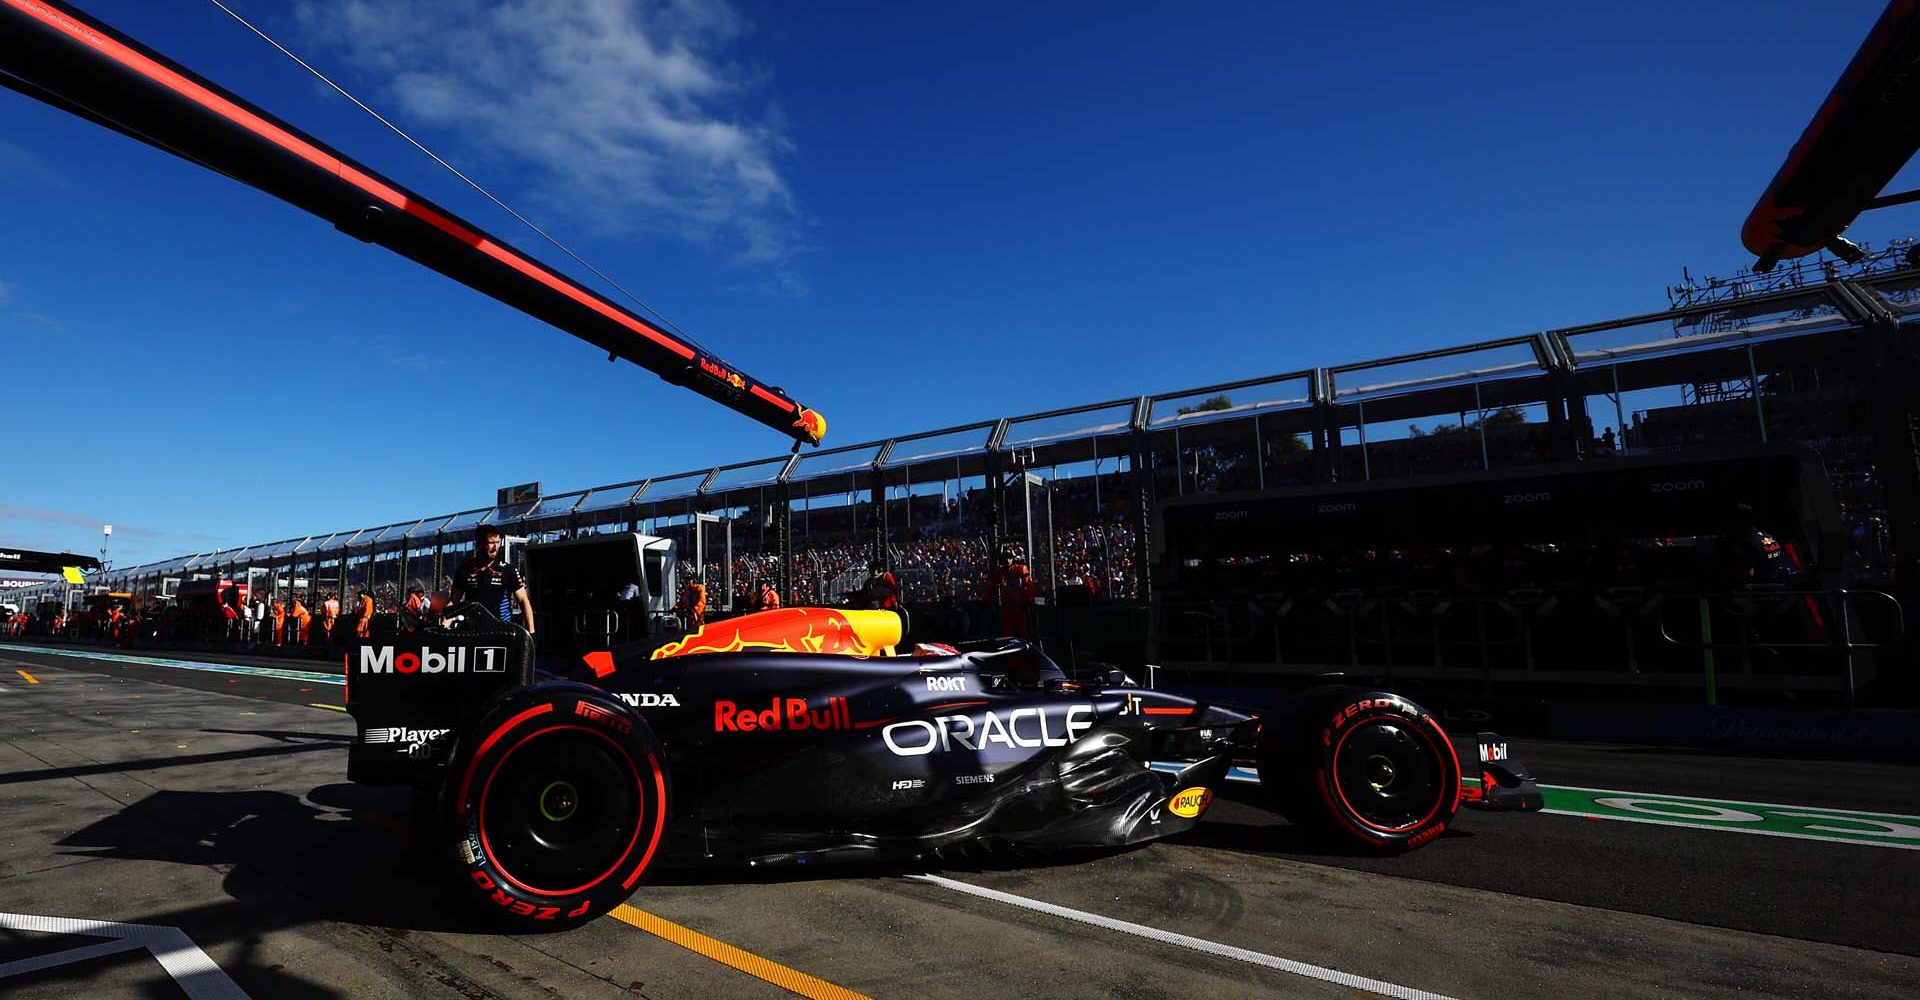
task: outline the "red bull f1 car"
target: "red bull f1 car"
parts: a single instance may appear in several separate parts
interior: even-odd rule
[[[714,623],[682,638],[585,653],[572,678],[535,681],[528,633],[505,623],[363,643],[347,653],[347,704],[359,727],[348,770],[353,781],[413,786],[417,841],[443,859],[481,907],[521,925],[559,927],[589,919],[622,902],[655,865],[866,863],[916,865],[1137,844],[1180,834],[1201,820],[1233,765],[1257,764],[1261,783],[1290,821],[1350,847],[1390,852],[1419,847],[1442,834],[1460,806],[1538,810],[1539,791],[1497,738],[1483,733],[1478,788],[1463,789],[1460,760],[1435,717],[1407,698],[1366,688],[1325,687],[1294,697],[1277,710],[1259,713],[1138,687],[1113,668],[1064,672],[1037,647],[1019,639],[903,646],[904,614],[894,611],[791,608]]]

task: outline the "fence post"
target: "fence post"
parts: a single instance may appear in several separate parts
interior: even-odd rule
[[[1717,707],[1717,679],[1709,599],[1702,594],[1698,599],[1705,680],[1706,700],[1709,707]]]

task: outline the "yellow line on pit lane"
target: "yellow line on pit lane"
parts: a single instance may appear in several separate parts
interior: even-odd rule
[[[811,1000],[872,1000],[868,996],[829,983],[626,904],[621,904],[609,912],[608,916],[672,943]]]
[[[41,683],[37,678],[23,669],[16,669],[16,673],[24,679],[31,685],[37,685]]]
[[[341,712],[345,712],[348,710],[342,706],[320,703],[308,703],[308,707],[312,707],[317,708]]]

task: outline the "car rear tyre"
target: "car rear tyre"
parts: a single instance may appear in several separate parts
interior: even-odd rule
[[[1437,719],[1420,706],[1398,695],[1360,688],[1331,688],[1308,692],[1285,718],[1270,719],[1263,726],[1258,768],[1262,783],[1272,794],[1279,809],[1295,825],[1338,847],[1385,853],[1405,851],[1433,841],[1445,831],[1458,809],[1461,772],[1456,753]]]
[[[526,929],[554,929],[576,925],[606,912],[627,899],[652,861],[664,832],[668,803],[667,777],[658,742],[644,721],[599,690],[582,685],[554,684],[533,688],[502,703],[475,729],[475,739],[451,772],[449,830],[454,837],[462,882],[484,911]]]

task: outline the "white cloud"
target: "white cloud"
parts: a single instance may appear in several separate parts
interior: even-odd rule
[[[379,82],[381,103],[399,107],[400,118],[448,129],[486,155],[508,157],[531,172],[530,193],[546,208],[615,236],[665,232],[772,271],[782,283],[791,284],[791,260],[800,249],[800,215],[776,161],[790,149],[771,110],[758,103],[759,77],[728,57],[748,26],[724,0],[348,0],[343,3],[304,0],[297,9],[302,28]]]
[[[9,142],[0,141],[0,176],[6,176],[12,185],[29,185],[57,190],[67,190],[73,188],[73,183],[33,152]]]

